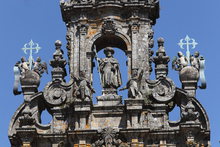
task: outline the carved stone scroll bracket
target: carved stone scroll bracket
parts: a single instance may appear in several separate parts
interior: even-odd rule
[[[60,81],[58,80],[48,83],[46,87],[45,86],[44,94],[44,98],[47,103],[53,107],[54,106],[60,106],[64,104],[66,102],[68,94],[67,94],[66,90],[62,86]]]
[[[155,99],[157,103],[165,103],[165,104],[170,102],[174,97],[176,91],[176,87],[174,83],[171,79],[167,78],[160,78],[160,79],[153,81],[151,81],[147,80],[148,85],[152,92],[152,97],[155,102]]]

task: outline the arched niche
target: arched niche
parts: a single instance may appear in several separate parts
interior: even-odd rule
[[[95,44],[97,50],[98,51],[104,48],[109,46],[112,47],[119,48],[121,49],[127,54],[128,51],[131,51],[130,44],[126,38],[123,36],[118,34],[116,35],[105,35],[99,36],[99,35],[94,38],[95,40],[93,44],[93,48]]]
[[[107,34],[107,35],[100,33],[95,35],[90,41],[89,51],[88,53],[92,53],[94,55],[89,57],[91,58],[87,58],[88,60],[87,64],[88,63],[90,63],[87,68],[90,71],[91,75],[87,75],[91,77],[91,81],[92,79],[93,67],[93,63],[92,63],[94,59],[95,55],[94,54],[94,49],[95,47],[97,52],[98,52],[104,48],[109,47],[118,48],[125,52],[125,53],[127,56],[127,64],[128,78],[130,78],[131,70],[131,50],[131,44],[127,36],[124,35],[120,33],[116,32],[115,34]]]

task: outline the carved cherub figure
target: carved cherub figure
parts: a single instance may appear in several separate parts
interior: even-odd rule
[[[137,69],[133,69],[132,71],[132,75],[131,79],[127,82],[126,86],[120,89],[120,91],[127,89],[128,89],[128,96],[129,98],[133,98],[142,97],[142,95],[139,89],[141,80],[143,74],[143,70],[140,70],[142,71],[138,73],[138,70]]]
[[[18,67],[21,73],[22,76],[26,71],[30,70],[29,67],[29,62],[26,61],[25,57],[22,57],[21,60],[21,62],[18,62],[21,64],[18,64]]]
[[[45,71],[48,75],[48,71],[46,62],[41,62],[41,58],[39,57],[37,57],[36,62],[34,64],[33,71],[35,71],[37,73],[41,76],[41,73],[42,75]]]
[[[190,58],[190,62],[191,66],[195,67],[196,69],[200,70],[200,60],[199,62],[200,58],[199,57],[200,55],[198,51],[197,50],[194,54],[194,57],[193,54]]]
[[[90,101],[92,97],[92,94],[96,92],[95,91],[92,86],[91,84],[92,83],[88,81],[86,77],[86,73],[83,71],[80,72],[80,77],[73,77],[73,79],[74,79],[76,83],[75,85],[75,89],[73,95],[80,99],[84,101]]]
[[[177,71],[180,71],[181,70],[188,65],[188,62],[186,58],[183,54],[182,52],[178,52],[178,57],[180,58],[175,57],[172,63],[172,68]]]

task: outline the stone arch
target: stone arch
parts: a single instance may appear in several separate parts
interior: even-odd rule
[[[91,52],[94,46],[95,45],[96,45],[97,51],[98,51],[108,46],[120,48],[121,49],[126,53],[130,51],[131,51],[131,44],[130,39],[126,36],[118,32],[117,32],[114,34],[103,35],[102,33],[99,33],[95,35],[94,36],[91,40],[90,45],[92,46],[88,47],[91,49]]]

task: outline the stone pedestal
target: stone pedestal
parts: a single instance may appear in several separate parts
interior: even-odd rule
[[[16,128],[19,138],[21,139],[22,143],[22,147],[31,147],[32,141],[33,143],[35,136],[36,138],[37,133],[35,128],[18,128],[17,130]]]
[[[115,106],[121,104],[122,104],[122,96],[117,95],[117,91],[115,90],[103,90],[102,92],[102,96],[97,96],[97,101],[99,106]]]
[[[92,102],[90,101],[78,101],[80,102],[75,102],[74,105],[74,110],[76,113],[75,128],[78,129],[88,129],[90,128],[90,124],[88,124],[88,121],[89,115],[91,111]]]
[[[126,100],[125,101],[126,109],[128,113],[127,114],[128,122],[127,120],[127,125],[128,129],[130,127],[136,128],[140,126],[139,119],[140,121],[140,113],[143,108],[144,102],[144,100],[142,99],[134,99],[130,98]]]
[[[62,113],[66,110],[63,110],[58,107],[53,107],[55,108],[51,109],[52,115],[53,115],[52,128],[53,133],[62,133],[66,132],[67,128],[67,125],[65,120],[66,118],[65,113]]]

